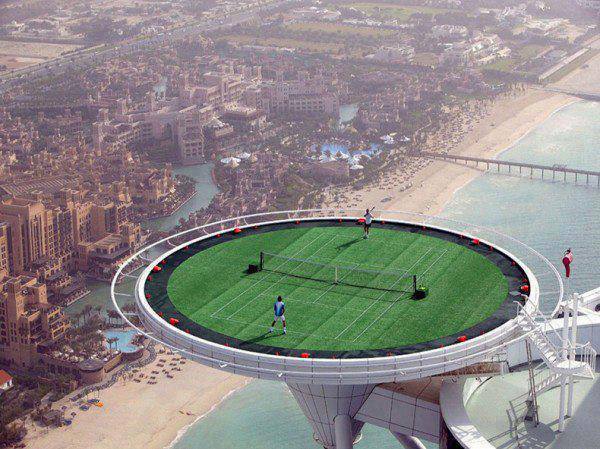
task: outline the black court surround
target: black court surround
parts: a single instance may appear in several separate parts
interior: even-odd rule
[[[515,317],[517,312],[515,301],[524,304],[525,298],[517,292],[524,283],[530,282],[522,267],[505,254],[484,244],[474,245],[471,240],[454,233],[416,225],[373,220],[372,227],[422,234],[465,246],[483,256],[498,267],[508,282],[508,295],[498,309],[487,319],[458,333],[422,343],[405,346],[373,350],[333,351],[292,349],[269,346],[242,340],[216,332],[193,321],[178,311],[171,301],[167,292],[167,287],[170,276],[177,267],[189,258],[206,249],[218,244],[244,236],[292,228],[302,227],[329,226],[356,227],[357,223],[355,219],[303,220],[298,223],[293,220],[246,228],[238,235],[232,232],[224,233],[220,237],[214,236],[192,243],[170,255],[159,273],[151,272],[148,278],[144,280],[144,293],[151,308],[166,320],[173,318],[179,320],[178,327],[187,330],[190,334],[215,343],[254,352],[287,356],[298,356],[308,351],[313,358],[366,358],[416,353],[454,344],[459,336],[465,336],[469,339],[475,338],[500,326]]]

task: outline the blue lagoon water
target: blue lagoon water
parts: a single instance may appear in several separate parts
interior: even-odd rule
[[[572,246],[575,256],[572,280],[565,284],[567,291],[584,291],[600,285],[600,191],[597,187],[501,175],[489,172],[478,178],[456,193],[441,215],[495,228],[512,235],[541,252],[558,266],[564,249]],[[234,394],[212,413],[195,424],[173,445],[173,449],[211,448],[218,449],[241,447],[248,449],[302,449],[319,447],[312,439],[310,427],[285,386],[275,382],[254,381],[247,387]],[[500,159],[565,165],[572,167],[600,170],[600,103],[581,102],[573,104],[557,112],[546,121],[501,155]],[[377,449],[398,448],[399,444],[385,430],[365,425],[363,440],[355,447],[362,449]],[[544,309],[550,312],[554,307],[555,298],[545,298]]]
[[[132,343],[133,338],[139,333],[133,329],[126,329],[122,330],[118,329],[111,329],[103,331],[106,338],[115,338],[119,339],[111,346],[125,353],[129,353],[137,351],[139,348],[138,346]]]
[[[211,171],[215,165],[211,163],[197,165],[180,167],[173,168],[174,175],[185,175],[195,180],[196,184],[196,194],[176,212],[169,216],[155,219],[147,220],[143,223],[143,227],[153,229],[168,230],[179,224],[181,218],[187,219],[190,213],[201,209],[209,205],[214,196],[218,193],[218,187],[213,183]]]

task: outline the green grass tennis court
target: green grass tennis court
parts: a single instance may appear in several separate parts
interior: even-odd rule
[[[487,319],[507,300],[509,282],[498,266],[483,255],[465,245],[421,233],[373,227],[370,239],[362,239],[362,228],[358,226],[331,226],[321,225],[300,226],[258,233],[243,233],[202,250],[181,262],[165,281],[169,301],[178,313],[202,327],[237,340],[270,347],[312,351],[360,351],[402,347],[427,342],[458,333]],[[248,264],[258,263],[261,251],[320,263],[325,271],[334,266],[386,272],[387,279],[372,277],[373,285],[404,284],[404,279],[396,282],[390,273],[404,273],[417,275],[418,283],[429,287],[427,299],[414,300],[411,291],[394,288],[389,289],[371,288],[368,282],[361,286],[299,278],[295,274],[305,269],[300,262],[277,261],[277,272],[264,270],[253,274],[247,274]],[[287,334],[283,335],[280,322],[272,335],[267,332],[273,319],[273,304],[278,294],[282,295],[286,304]],[[355,277],[350,268],[342,276]]]

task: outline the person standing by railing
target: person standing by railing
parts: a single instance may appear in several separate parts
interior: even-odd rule
[[[573,260],[573,254],[570,248],[568,248],[565,252],[563,257],[562,262],[565,268],[566,276],[568,279],[570,276],[571,270],[570,266]]]

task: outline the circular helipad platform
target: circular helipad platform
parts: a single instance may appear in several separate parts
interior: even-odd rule
[[[390,222],[375,222],[368,239],[364,239],[362,228],[353,220],[331,220],[290,221],[236,229],[192,242],[164,257],[143,284],[144,296],[154,312],[168,324],[197,337],[234,348],[269,354],[332,358],[359,358],[411,353],[447,346],[479,336],[503,324],[516,315],[514,300],[522,300],[519,289],[529,285],[525,271],[508,256],[489,245],[450,232],[414,225]],[[274,303],[279,294],[284,298],[287,333],[283,333],[280,324],[270,333]],[[426,298],[418,300],[414,297],[414,285],[425,286],[429,292]],[[262,269],[249,274],[248,267],[253,264]]]
[[[542,254],[513,238],[491,229],[443,218],[396,211],[381,211],[368,239],[362,240],[362,228],[357,222],[362,210],[312,210],[261,213],[221,220],[171,235],[142,249],[120,267],[111,285],[112,301],[118,309],[118,296],[131,297],[122,276],[135,277],[135,313],[121,313],[124,320],[149,337],[203,364],[237,374],[292,383],[354,385],[408,380],[436,375],[490,360],[492,356],[522,338],[514,301],[524,302],[524,309],[534,311],[541,295],[563,293],[562,281],[554,266]],[[273,303],[279,294],[285,299],[288,333],[284,336],[279,322],[271,335],[268,331],[273,317]],[[430,291],[427,297],[420,300],[413,298],[413,277]],[[262,269],[250,273],[248,265],[262,265]]]

